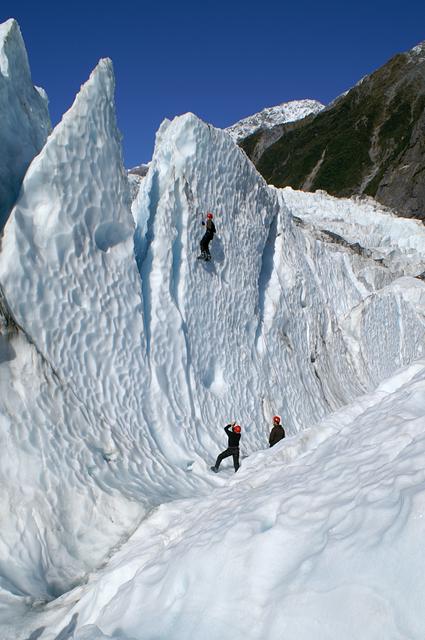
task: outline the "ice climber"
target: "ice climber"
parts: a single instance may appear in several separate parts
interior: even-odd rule
[[[202,225],[206,226],[206,230],[200,242],[201,255],[197,257],[206,261],[211,260],[211,255],[209,249],[209,242],[213,239],[216,229],[213,220],[213,213],[207,213],[206,221],[202,220]]]
[[[210,469],[217,473],[222,460],[228,457],[233,456],[233,460],[235,472],[237,471],[240,465],[239,462],[239,443],[241,436],[241,427],[234,422],[228,424],[224,429],[228,437],[228,448],[224,451],[218,455],[215,465]]]
[[[269,443],[270,447],[274,446],[276,444],[285,437],[285,432],[283,427],[280,423],[281,419],[277,415],[273,417],[273,427],[270,433],[269,439]]]

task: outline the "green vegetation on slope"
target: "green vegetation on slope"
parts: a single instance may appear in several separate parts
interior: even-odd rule
[[[334,195],[345,196],[363,192],[375,196],[387,171],[396,172],[404,154],[411,148],[415,126],[425,111],[425,86],[423,69],[414,63],[408,54],[399,54],[378,70],[359,83],[330,107],[317,115],[285,126],[281,137],[264,151],[256,164],[259,171],[269,183],[279,187],[288,186],[312,190],[323,189]],[[267,139],[268,132],[259,131],[240,143],[248,156],[253,157]]]

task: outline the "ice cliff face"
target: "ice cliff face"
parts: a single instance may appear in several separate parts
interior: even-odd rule
[[[204,425],[214,424],[217,416],[237,415],[246,428],[245,442],[255,449],[272,410],[284,413],[294,431],[377,384],[380,375],[368,353],[372,346],[371,336],[385,329],[391,345],[396,344],[397,355],[390,349],[385,359],[388,375],[420,351],[424,328],[422,314],[386,287],[406,272],[402,266],[394,273],[377,260],[333,243],[312,229],[301,229],[293,220],[307,208],[303,199],[268,187],[229,138],[189,114],[162,126],[152,164],[132,211],[137,222],[136,247],[141,273],[143,300],[149,296],[146,333],[150,344],[150,365],[169,380],[175,370],[190,372],[178,388],[186,388],[201,423],[197,438],[206,438]],[[200,220],[206,210],[214,211],[218,235],[212,244],[213,264],[206,267],[195,260],[202,231]],[[161,343],[174,334],[181,335],[175,362]],[[422,270],[424,231],[416,224],[418,259],[417,274]],[[316,208],[332,210],[337,206],[331,197]],[[397,335],[410,336],[400,351]],[[171,411],[175,413],[181,400],[180,393],[174,402]],[[381,243],[386,232],[384,224],[377,232]],[[401,317],[405,318],[410,328],[400,329]],[[358,310],[364,305],[368,308],[365,320]],[[383,340],[382,351],[388,350],[388,343]],[[358,357],[363,346],[367,355]],[[387,216],[388,225],[397,221]],[[398,313],[406,305],[406,313]]]
[[[22,552],[34,546],[25,537],[40,540],[41,567],[37,589],[31,583],[33,573],[24,558],[16,588],[46,596],[61,592],[73,573],[75,578],[103,557],[105,550],[141,513],[142,506],[132,505],[124,498],[116,509],[113,487],[106,488],[101,477],[93,477],[122,444],[119,432],[137,432],[138,422],[134,422],[143,405],[143,387],[138,392],[139,402],[135,408],[135,379],[131,380],[131,373],[144,371],[143,329],[139,295],[140,285],[133,257],[133,222],[129,209],[128,185],[122,165],[119,138],[116,128],[113,98],[114,82],[110,62],[102,61],[27,172],[19,199],[5,228],[0,261],[0,278],[8,310],[19,329],[20,339],[32,343],[37,356],[26,356],[34,376],[11,374],[11,380],[19,379],[16,404],[26,406],[26,411],[13,413],[8,405],[4,412],[11,430],[1,454],[8,460],[14,459],[13,472],[3,465],[5,494],[19,496],[17,511],[11,509],[9,519],[19,530],[19,523],[28,519]],[[97,526],[105,532],[100,546],[94,545],[89,533]],[[16,581],[17,569],[13,566],[20,554],[15,553],[8,569]],[[80,538],[79,551],[65,541]],[[99,503],[98,518],[93,512],[93,502]]]
[[[275,106],[266,108],[259,112],[241,120],[225,130],[232,136],[236,143],[262,129],[269,129],[275,126],[302,119],[309,115],[318,113],[325,108],[323,104],[315,100],[306,99],[304,100],[296,100],[288,102]]]
[[[9,213],[17,197],[22,180],[28,165],[44,144],[50,129],[50,122],[47,104],[47,98],[43,90],[33,86],[25,47],[18,24],[12,19],[0,25],[0,111],[2,115],[0,123],[0,230],[3,228]]]
[[[110,61],[102,60],[29,169],[4,233],[0,257],[1,311],[2,319],[0,349],[1,418],[0,475],[2,516],[7,525],[0,531],[0,541],[7,563],[0,565],[3,587],[18,597],[51,599],[83,579],[85,573],[105,559],[113,546],[129,535],[148,510],[170,500],[205,494],[214,485],[207,468],[223,444],[222,426],[234,417],[243,425],[244,455],[265,447],[271,414],[281,413],[289,434],[295,434],[377,385],[399,368],[424,354],[424,282],[412,277],[424,271],[425,232],[417,225],[405,233],[385,211],[374,219],[362,204],[278,190],[268,186],[230,136],[188,114],[161,125],[153,159],[131,211],[128,181],[123,167],[113,101],[114,81]],[[218,233],[212,244],[213,263],[196,261],[205,211],[213,211]],[[340,222],[341,208],[352,210],[352,224]],[[354,247],[357,231],[364,240],[363,247]],[[356,221],[356,214],[366,220],[363,228]]]

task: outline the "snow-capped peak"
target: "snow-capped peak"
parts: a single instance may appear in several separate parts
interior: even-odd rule
[[[408,53],[409,57],[414,60],[418,62],[421,62],[425,60],[425,40],[419,43],[411,49]]]
[[[303,100],[296,100],[280,104],[276,106],[266,108],[259,112],[241,120],[226,129],[226,130],[236,142],[254,133],[258,130],[264,128],[270,128],[277,125],[299,120],[309,115],[318,113],[326,107],[317,100],[305,99]]]

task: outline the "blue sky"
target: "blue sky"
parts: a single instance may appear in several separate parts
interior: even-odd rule
[[[0,22],[14,16],[19,22],[27,48],[34,82],[45,88],[49,96],[52,121],[56,124],[72,103],[76,93],[101,57],[110,56],[114,63],[117,87],[116,96],[118,122],[123,138],[125,165],[129,167],[151,159],[156,129],[164,118],[191,111],[216,126],[224,127],[265,107],[293,99],[314,98],[326,103],[385,62],[395,53],[409,49],[425,38],[425,2],[417,0],[376,0],[352,2],[283,1],[277,2],[217,0],[213,3],[155,0],[111,3],[94,0],[66,2],[2,0],[0,7]]]

